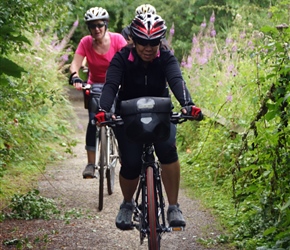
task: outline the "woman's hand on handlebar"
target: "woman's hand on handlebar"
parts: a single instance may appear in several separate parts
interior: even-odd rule
[[[78,90],[82,90],[83,88],[83,82],[81,78],[77,77],[73,77],[72,80],[72,85]]]
[[[107,121],[115,120],[116,118],[116,116],[112,113],[107,112],[103,110],[100,110],[95,116],[96,124],[99,126],[103,125],[101,124]]]
[[[193,120],[201,121],[203,119],[203,115],[201,109],[193,105],[188,105],[190,106],[186,106],[181,109],[181,112],[185,115],[192,117],[192,121]]]
[[[76,75],[76,72],[75,72],[71,74],[69,78],[69,84],[74,86],[77,90],[81,90],[83,89],[83,85],[84,85],[83,81],[80,77]]]

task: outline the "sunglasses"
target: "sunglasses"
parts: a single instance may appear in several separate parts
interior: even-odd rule
[[[95,23],[88,24],[88,28],[90,29],[94,29],[99,28],[99,29],[105,26],[105,22],[101,23],[93,24]]]
[[[135,40],[136,42],[137,43],[142,46],[146,46],[148,45],[152,47],[157,46],[160,44],[160,39],[149,40],[141,39],[137,39]]]

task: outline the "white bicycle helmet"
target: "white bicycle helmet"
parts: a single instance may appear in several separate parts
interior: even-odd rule
[[[149,4],[144,4],[139,6],[138,6],[135,11],[136,16],[137,15],[150,13],[152,14],[156,14],[156,10],[155,7]]]
[[[160,39],[164,38],[166,33],[167,28],[165,24],[165,21],[158,15],[147,13],[148,14],[137,15],[133,20],[130,27],[131,29],[131,34],[133,39],[139,39],[137,38],[149,40]]]
[[[109,19],[109,15],[106,9],[105,9],[101,7],[93,7],[86,11],[84,18],[85,22],[88,22],[96,20],[104,20],[108,21]]]

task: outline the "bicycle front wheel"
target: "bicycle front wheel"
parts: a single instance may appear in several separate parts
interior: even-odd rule
[[[106,128],[105,127],[101,127],[99,133],[99,140],[100,146],[99,144],[100,149],[99,160],[99,201],[98,208],[100,212],[103,208],[104,187],[104,171],[107,160],[106,159],[107,153],[107,149],[106,144],[107,146]]]
[[[157,231],[157,218],[158,220],[157,209],[156,198],[157,198],[155,186],[154,181],[154,172],[153,168],[149,166],[146,171],[147,194],[148,208],[147,214],[148,216],[149,227],[148,242],[148,246],[149,250],[159,250],[160,248],[160,235]]]
[[[107,183],[108,193],[110,195],[114,192],[115,176],[115,169],[119,158],[118,155],[118,149],[117,142],[113,131],[111,128],[107,128],[109,129],[109,138],[107,146],[107,150],[108,156],[107,155],[108,162],[106,172]]]

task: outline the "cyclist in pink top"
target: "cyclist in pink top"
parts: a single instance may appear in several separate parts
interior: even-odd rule
[[[120,51],[127,43],[121,34],[115,33],[108,31],[109,14],[106,10],[100,7],[94,7],[86,11],[84,19],[90,32],[90,35],[83,37],[80,42],[75,52],[73,60],[70,67],[71,77],[70,83],[78,90],[82,90],[82,80],[79,76],[79,70],[81,69],[84,58],[86,58],[89,71],[89,74],[87,82],[101,91],[103,85],[105,81],[106,72],[112,59],[116,52]],[[85,169],[83,172],[83,178],[93,178],[95,170],[95,152],[96,130],[95,125],[92,125],[90,121],[94,118],[95,113],[89,109],[89,120],[86,135],[86,141],[87,159],[88,161]]]

